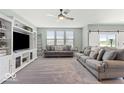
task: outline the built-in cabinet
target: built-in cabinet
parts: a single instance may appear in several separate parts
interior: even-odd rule
[[[0,83],[1,83],[7,79],[8,78],[9,78],[7,74],[10,73],[10,64],[12,60],[12,20],[5,16],[1,14],[0,15]]]
[[[12,29],[12,25],[11,21],[6,20],[2,18],[0,18],[0,56],[10,55],[11,53],[11,35]]]
[[[30,26],[24,23],[18,19],[14,17],[8,17],[2,14],[0,14],[0,83],[1,83],[7,79],[12,75],[16,74],[16,72],[20,70],[32,62],[37,58],[37,32]],[[17,51],[13,51],[13,32],[16,32],[14,31],[19,32],[20,32],[24,34],[28,34],[30,37],[30,45],[29,49],[21,50]]]
[[[37,35],[36,31],[35,31],[29,26],[23,23],[17,19],[15,18],[13,18],[14,23],[13,30],[15,32],[21,32],[21,33],[29,35],[30,39],[30,43],[29,47],[30,45],[29,49],[19,50],[13,52],[13,56],[12,71],[11,69],[12,73],[13,74],[14,74],[18,71],[23,68],[27,65],[34,61],[37,57],[37,42],[36,44],[37,40]]]
[[[9,72],[10,74],[10,62],[12,61],[10,56],[7,55],[7,56],[0,57],[0,83],[1,83],[7,79],[9,78],[8,75]]]
[[[16,53],[13,54],[13,61],[11,69],[12,68],[11,72],[12,70],[12,74],[14,74],[18,71],[23,68],[27,65],[29,64],[37,58],[36,54],[37,56],[37,54],[36,50],[23,50],[25,51],[20,51]]]

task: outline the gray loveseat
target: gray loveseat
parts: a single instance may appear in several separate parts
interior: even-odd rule
[[[79,62],[89,71],[99,80],[105,79],[116,78],[124,77],[124,49],[106,48],[108,47],[86,47],[84,50],[79,53],[76,53],[76,57]]]
[[[73,51],[71,50],[71,46],[68,45],[60,46],[47,45],[46,48],[45,52],[44,53],[44,57],[73,57]]]

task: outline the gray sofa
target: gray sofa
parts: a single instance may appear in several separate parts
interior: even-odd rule
[[[45,52],[44,53],[44,57],[73,57],[73,51],[71,50],[71,46],[68,45],[60,46],[47,45],[46,48]]]
[[[106,48],[108,47],[87,47],[82,51],[80,52],[82,53],[76,53],[76,57],[79,62],[89,71],[96,77],[97,77],[98,80],[108,79],[113,78],[117,78],[124,77],[124,49]]]

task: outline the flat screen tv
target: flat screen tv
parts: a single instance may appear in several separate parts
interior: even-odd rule
[[[30,40],[29,42],[30,36],[28,35],[16,32],[13,32],[13,48],[14,52],[15,50],[28,49],[30,44]]]

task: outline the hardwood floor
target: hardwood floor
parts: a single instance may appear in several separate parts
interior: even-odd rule
[[[13,81],[11,78],[4,82],[3,84],[99,84],[103,83],[114,84],[120,84],[124,83],[124,80],[120,78],[120,79],[105,80],[101,82],[100,82],[89,72],[74,58],[43,58],[41,57],[39,58],[17,73],[17,77]]]

